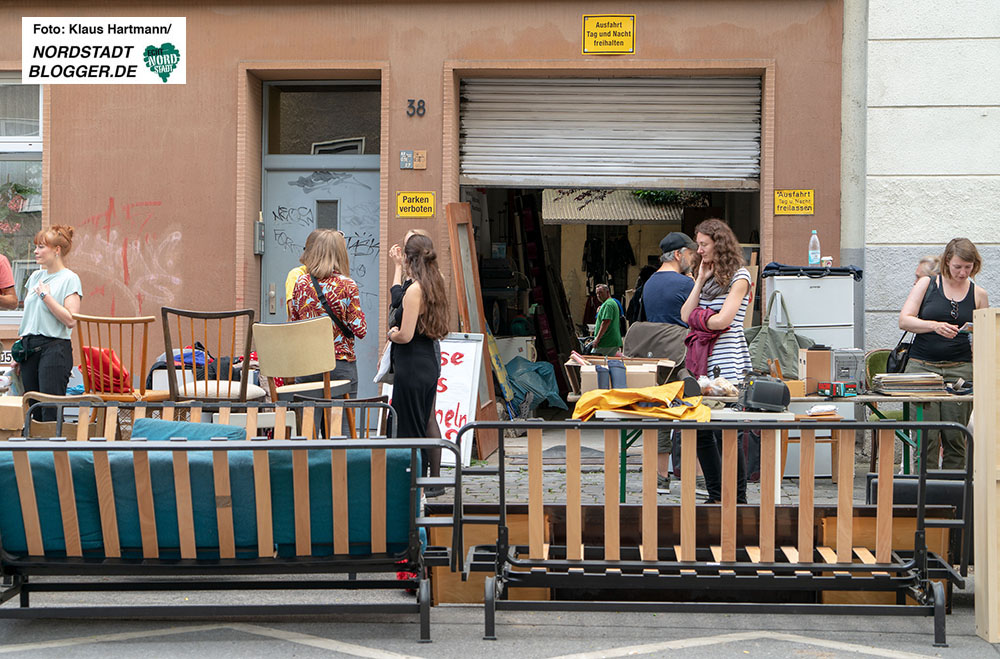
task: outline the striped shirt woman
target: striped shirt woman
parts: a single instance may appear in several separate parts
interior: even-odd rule
[[[751,278],[747,268],[739,268],[732,277],[729,288],[720,291],[717,287],[704,286],[699,297],[700,306],[721,313],[729,292],[738,281],[747,282],[747,294],[743,296],[738,309],[729,326],[718,338],[708,359],[708,375],[715,378],[715,368],[719,368],[719,376],[723,377],[735,384],[741,380],[745,372],[751,370],[751,360],[744,332],[744,319],[750,297],[749,288]]]

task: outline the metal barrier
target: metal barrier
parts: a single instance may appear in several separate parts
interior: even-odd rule
[[[954,423],[822,421],[795,422],[719,421],[706,423],[641,420],[632,421],[562,422],[527,421],[470,423],[459,431],[459,442],[469,440],[468,433],[478,429],[500,429],[499,464],[506,465],[503,430],[511,428],[528,432],[528,545],[510,545],[506,517],[505,469],[499,471],[500,504],[496,544],[471,548],[465,572],[488,571],[485,596],[485,639],[495,639],[495,609],[674,611],[822,613],[908,615],[934,615],[935,646],[945,644],[945,591],[938,579],[964,587],[970,546],[969,527],[972,475],[971,466],[966,470],[964,515],[958,519],[927,519],[926,442],[921,448],[913,551],[892,547],[894,450],[896,431],[958,430],[966,435],[972,456],[972,436],[964,427]],[[845,431],[869,430],[876,433],[880,451],[875,547],[856,546],[853,536],[854,441],[840,441],[836,546],[817,546],[814,531],[814,455],[816,430]],[[797,603],[526,601],[505,599],[511,587],[662,591],[709,589],[715,591],[892,591],[897,593],[897,605]],[[680,430],[682,438],[680,541],[676,546],[660,546],[656,478],[656,432],[660,430]],[[796,545],[775,546],[776,453],[781,430],[801,430],[799,499]],[[736,486],[738,431],[750,429],[761,431],[761,492],[756,543],[737,546]],[[583,542],[580,473],[580,433],[588,429],[604,432],[604,532],[602,545],[587,545]],[[641,544],[625,547],[620,541],[620,512],[626,504],[619,503],[619,443],[623,431],[643,431],[643,491],[641,507]],[[546,498],[542,482],[542,432],[562,432],[566,445],[565,540],[561,543],[544,544],[544,506],[558,503]],[[696,503],[696,430],[722,430],[722,499],[719,506]],[[933,527],[962,532],[960,568],[956,571],[948,561],[927,549],[926,531]],[[698,510],[720,508],[718,545],[705,543],[697,527]],[[904,605],[906,595],[917,604]]]

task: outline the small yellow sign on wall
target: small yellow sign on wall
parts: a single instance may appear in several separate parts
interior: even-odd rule
[[[583,15],[583,27],[582,54],[635,54],[635,15]]]
[[[807,190],[774,190],[774,215],[814,215],[814,190],[811,189]]]
[[[432,218],[435,214],[435,192],[397,192],[397,204],[396,217],[401,218]]]

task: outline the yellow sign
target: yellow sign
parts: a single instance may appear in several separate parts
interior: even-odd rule
[[[635,15],[583,15],[583,27],[582,54],[635,54]]]
[[[811,189],[807,190],[774,190],[774,215],[814,215],[814,190]]]
[[[435,212],[435,192],[397,192],[397,204],[396,217],[401,218],[430,218],[434,216]]]

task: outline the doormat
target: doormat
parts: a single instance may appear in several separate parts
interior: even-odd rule
[[[566,465],[566,445],[552,446],[542,452],[542,465]],[[581,449],[580,465],[604,465],[604,452],[584,446]],[[514,465],[528,465],[528,455],[517,455],[509,457],[509,464]],[[628,455],[626,464],[642,465],[641,455]]]

